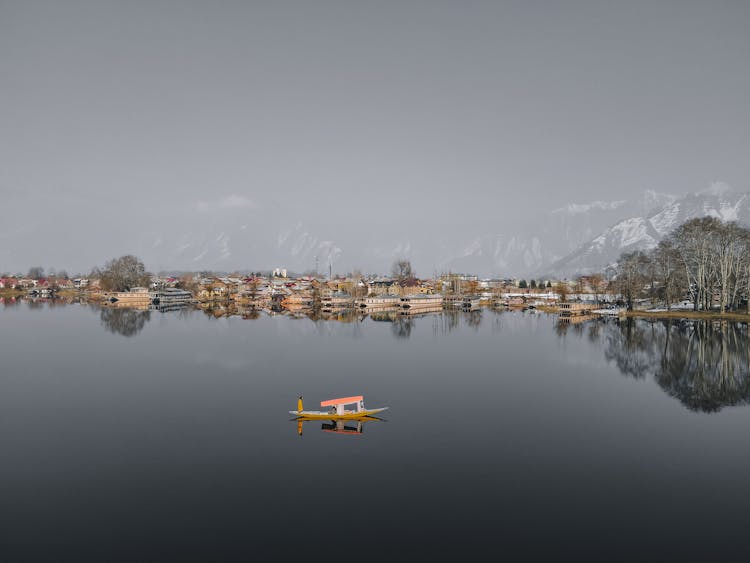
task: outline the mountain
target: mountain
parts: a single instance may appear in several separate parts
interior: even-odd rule
[[[711,216],[727,221],[737,221],[743,224],[750,224],[750,193],[733,191],[727,184],[716,183],[707,189],[699,192],[670,200],[663,200],[662,205],[643,215],[630,217],[617,222],[570,253],[552,263],[548,271],[557,275],[571,275],[603,270],[607,266],[616,262],[621,253],[637,250],[648,250],[654,248],[661,239],[687,220],[698,217]]]
[[[615,261],[623,251],[653,248],[661,238],[687,219],[707,215],[750,224],[750,199],[747,194],[734,191],[724,184],[715,184],[708,189],[682,198],[647,190],[634,198],[571,204],[547,211],[516,210],[511,205],[498,211],[497,218],[481,224],[469,218],[441,228],[421,226],[396,218],[299,215],[267,202],[257,202],[235,197],[209,204],[204,202],[169,216],[161,209],[146,224],[165,226],[146,229],[121,252],[136,252],[154,271],[172,269],[197,270],[265,270],[280,266],[298,272],[312,271],[317,266],[319,272],[327,273],[330,264],[334,273],[343,273],[357,269],[367,273],[389,273],[394,260],[410,258],[418,275],[427,276],[446,271],[475,273],[481,276],[558,277],[600,270]],[[532,214],[524,220],[517,218],[522,213]]]
[[[651,214],[676,200],[675,196],[648,190],[634,198],[611,201],[596,201],[585,203],[571,203],[562,207],[538,214],[523,228],[504,234],[486,234],[478,235],[467,241],[443,243],[443,256],[438,269],[459,272],[476,272],[482,275],[519,276],[556,275],[558,269],[562,269],[564,259],[572,260],[575,253],[583,246],[615,224],[635,215]]]
[[[180,229],[145,231],[138,242],[138,253],[153,269],[217,270],[286,268],[296,272],[311,271],[317,266],[319,272],[326,273],[330,263],[334,272],[360,271],[378,273],[389,272],[394,261],[401,258],[411,259],[419,276],[447,271],[473,273],[483,276],[536,276],[542,273],[554,274],[567,271],[566,264],[573,270],[599,259],[586,249],[594,243],[616,255],[633,240],[649,235],[654,241],[659,238],[659,225],[669,219],[669,206],[677,200],[674,196],[647,191],[632,199],[569,204],[559,208],[535,214],[521,226],[500,232],[488,230],[498,225],[463,225],[440,230],[414,229],[412,225],[395,223],[384,229],[364,229],[341,218],[330,221],[307,217],[303,219],[283,214],[285,220],[269,224],[267,207],[234,201],[213,205],[201,204]],[[631,225],[621,222],[638,215],[654,216],[655,228],[645,224]],[[498,221],[502,225],[505,210],[501,210]]]

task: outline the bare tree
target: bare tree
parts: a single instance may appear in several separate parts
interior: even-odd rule
[[[617,266],[617,272],[615,280],[618,291],[622,296],[626,303],[627,309],[632,311],[634,302],[643,292],[644,287],[648,280],[648,274],[649,260],[646,253],[639,251],[635,251],[621,256]]]
[[[653,252],[653,261],[655,274],[660,286],[660,292],[666,307],[670,310],[675,297],[681,293],[684,293],[687,289],[686,279],[680,261],[680,257],[674,242],[673,238],[669,237],[660,242],[656,249]]]
[[[136,257],[132,255],[126,255],[119,258],[113,259],[106,263],[102,270],[97,269],[94,273],[100,277],[102,290],[111,291],[127,291],[133,287],[142,286],[147,286],[150,281],[150,274],[145,271],[144,264]]]
[[[735,297],[737,293],[737,280],[742,264],[745,250],[744,235],[744,230],[735,223],[731,222],[717,226],[714,232],[714,250],[716,275],[720,294],[719,298],[720,312],[725,312],[729,306],[733,306]]]
[[[410,260],[402,259],[395,262],[392,267],[392,273],[393,277],[400,285],[407,280],[412,279],[415,277],[412,266]]]
[[[651,297],[661,297],[669,310],[676,297],[687,293],[693,303],[694,310],[702,309],[707,310],[717,301],[721,312],[736,308],[740,296],[750,296],[750,231],[733,222],[725,223],[713,217],[704,217],[690,220],[682,224],[652,251],[626,254],[622,256],[616,274],[616,286],[626,298],[634,296],[632,283],[636,278],[641,287],[636,293],[641,293],[647,283]]]
[[[690,220],[679,226],[672,235],[684,269],[695,311],[702,305],[706,309],[710,307],[713,285],[712,252],[712,236],[722,223],[718,219],[711,217],[704,217]]]
[[[35,266],[30,268],[26,276],[31,279],[39,279],[44,277],[44,268],[40,266]]]

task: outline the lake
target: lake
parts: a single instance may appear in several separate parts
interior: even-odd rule
[[[389,560],[402,556],[424,559],[491,557],[495,560],[745,560],[750,493],[748,431],[750,425],[750,341],[746,324],[596,320],[567,326],[545,313],[480,311],[399,318],[387,315],[343,318],[347,322],[261,313],[252,318],[220,317],[197,310],[164,312],[103,309],[83,304],[16,303],[0,306],[0,484],[0,561],[257,561],[289,558]],[[382,421],[297,424],[288,413],[302,394],[309,410],[328,398],[362,394],[368,407],[390,406]]]

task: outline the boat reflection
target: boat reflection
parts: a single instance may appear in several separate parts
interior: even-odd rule
[[[306,418],[302,417],[293,419],[297,424],[297,432],[299,436],[303,436],[303,427],[305,423],[313,422],[314,423],[321,423],[321,431],[331,433],[347,435],[361,435],[364,431],[365,424],[369,422],[385,422],[385,419],[372,416],[366,416],[354,419],[343,419],[331,420],[315,418]]]

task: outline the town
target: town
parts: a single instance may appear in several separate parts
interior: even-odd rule
[[[484,279],[469,274],[445,273],[433,279],[421,279],[413,275],[408,261],[399,261],[394,267],[394,274],[387,276],[365,276],[358,274],[324,276],[312,275],[290,275],[284,267],[268,272],[218,274],[211,272],[151,275],[143,271],[131,282],[114,288],[105,274],[71,278],[64,273],[45,274],[41,267],[32,268],[27,275],[5,275],[0,278],[0,303],[8,306],[25,301],[40,303],[55,301],[86,302],[107,308],[166,311],[195,307],[214,317],[238,316],[247,319],[256,319],[261,312],[319,319],[346,321],[369,315],[375,318],[431,314],[446,310],[471,312],[486,307],[502,310],[537,310],[558,314],[561,323],[580,323],[600,315],[621,315],[625,313],[625,305],[616,283],[597,274],[580,276],[573,280],[519,279],[514,278]],[[644,312],[656,304],[650,299],[642,299],[637,304]],[[128,256],[117,260],[137,261],[136,257]],[[686,307],[690,303],[682,302],[672,307]]]
[[[498,278],[480,279],[477,275],[447,272],[430,278],[418,278],[409,259],[396,260],[388,277],[356,273],[322,276],[318,272],[296,275],[281,267],[265,272],[150,274],[138,258],[129,254],[109,261],[101,268],[94,268],[88,277],[67,275],[66,271],[45,273],[43,267],[32,267],[25,276],[4,274],[0,278],[0,303],[12,304],[20,300],[80,299],[107,307],[168,310],[193,305],[216,317],[237,315],[255,319],[260,311],[345,320],[354,312],[361,314],[397,313],[403,315],[434,313],[446,309],[472,311],[481,307],[538,309],[559,314],[561,322],[578,323],[597,316],[711,316],[746,321],[750,310],[750,230],[736,224],[707,217],[688,220],[650,251],[639,250],[623,253],[617,263],[602,273],[580,275],[571,280]]]

